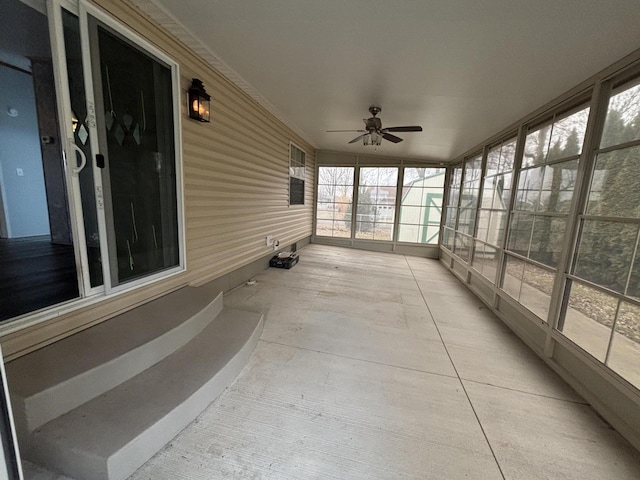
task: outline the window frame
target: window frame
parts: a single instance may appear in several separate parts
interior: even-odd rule
[[[395,236],[398,243],[421,245],[439,245],[442,232],[441,228],[444,208],[444,194],[446,179],[446,168],[442,167],[419,167],[407,165],[401,167],[400,173],[396,219],[397,219],[395,228],[396,234]],[[442,187],[418,187],[422,193],[428,192],[436,188],[440,188],[441,192],[439,200],[440,200],[440,218],[437,222],[421,223],[414,223],[402,222],[402,212],[404,207],[414,208],[417,207],[429,210],[432,208],[437,210],[437,205],[427,206],[423,200],[420,205],[408,204],[403,206],[404,196],[404,189],[408,186],[405,185],[406,169],[418,169],[421,168],[437,170],[435,174],[429,177],[442,176]],[[429,228],[435,228],[437,232],[433,241],[418,241],[400,240],[401,226],[422,228],[423,232],[422,236],[425,238]],[[435,196],[432,200],[438,200]]]
[[[184,167],[182,129],[182,106],[183,94],[179,63],[148,40],[133,30],[121,21],[114,18],[99,7],[83,1],[53,0],[49,23],[50,36],[53,40],[51,49],[59,120],[59,131],[62,138],[67,138],[72,119],[68,88],[64,43],[62,20],[62,9],[78,17],[81,24],[88,21],[88,16],[92,17],[114,31],[120,37],[155,60],[165,64],[171,71],[172,114],[174,135],[175,169],[178,257],[178,264],[166,269],[111,287],[109,277],[103,277],[105,281],[103,285],[92,288],[84,288],[84,293],[78,297],[65,303],[57,304],[8,320],[0,326],[0,334],[7,335],[105,301],[112,300],[120,296],[170,279],[187,271],[184,187]],[[72,218],[82,212],[77,205],[70,179],[66,178],[66,186]],[[91,88],[86,88],[87,92],[93,92],[93,78],[85,73],[85,86],[88,82]],[[79,233],[74,232],[74,240],[80,238]],[[91,146],[97,152],[97,142]],[[84,50],[89,48],[88,44],[83,44]],[[88,50],[82,54],[89,55]],[[92,99],[93,95],[86,98]]]
[[[291,141],[289,143],[289,157],[288,166],[289,170],[288,193],[288,201],[289,207],[305,206],[306,186],[306,158],[307,152],[298,145]],[[301,201],[295,201],[292,203],[292,192],[291,184],[293,179],[296,179],[302,181],[302,194]],[[296,159],[293,158],[293,154],[295,150],[299,151],[302,156],[301,166],[294,166],[293,163]],[[302,178],[295,174],[294,168],[302,168],[304,173],[303,172]]]

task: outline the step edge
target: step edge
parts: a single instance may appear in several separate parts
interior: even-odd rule
[[[200,334],[223,310],[223,292],[219,292],[217,296],[197,313],[177,326],[150,341],[131,350],[122,355],[31,396],[27,398],[16,397],[15,400],[24,410],[26,432],[31,432],[48,422],[66,413],[128,380],[166,358]],[[109,382],[96,382],[95,377],[106,375],[112,378]],[[132,358],[143,356],[144,362],[132,362]],[[73,392],[72,396],[66,395],[69,391]]]
[[[227,389],[231,386],[246,366],[260,338],[264,323],[264,318],[261,314],[255,328],[241,349],[207,382],[174,410],[117,452],[107,461],[107,468],[110,473],[109,480],[125,480],[150,459],[198,417],[212,403]],[[130,453],[133,442],[140,443],[144,446],[150,446],[146,449],[147,453],[142,455],[138,452]],[[165,429],[171,431],[151,448],[152,441],[161,437],[161,432]],[[186,417],[188,421],[179,421],[173,418],[175,416],[181,418]],[[134,461],[127,463],[126,456],[132,457]],[[113,471],[116,476],[110,476]],[[142,463],[138,460],[143,457]],[[194,416],[191,412],[196,412]]]
[[[197,391],[220,371],[242,350],[262,319],[262,314],[237,310],[225,317],[222,313],[197,337],[184,347],[126,382],[117,386],[100,396],[80,405],[66,414],[56,418],[34,431],[29,437],[35,439],[52,438],[67,445],[69,449],[83,448],[105,456],[114,454],[131,439],[142,433]],[[106,428],[124,433],[106,442],[92,443],[93,431],[100,431]],[[118,416],[113,418],[112,405],[126,403],[136,398],[135,408],[118,410]],[[172,388],[183,376],[187,377],[187,384],[181,389]],[[84,438],[80,443],[74,438],[76,429],[82,430]],[[212,354],[211,345],[223,348],[219,353]],[[87,417],[93,417],[89,422],[89,427],[85,425]],[[150,411],[146,411],[145,402],[149,402]],[[227,339],[229,330],[235,332]],[[158,399],[168,391],[169,395]],[[191,372],[192,364],[196,372]]]
[[[260,317],[255,326],[241,347],[218,371],[187,398],[143,432],[134,437],[119,449],[107,457],[97,457],[94,452],[74,449],[72,453],[58,446],[54,441],[43,439],[34,443],[29,450],[33,459],[47,462],[44,466],[55,470],[73,478],[89,478],[97,480],[125,480],[157,453],[190,424],[233,383],[248,363],[251,355],[258,343],[264,327],[264,316],[256,312],[248,312]],[[42,456],[37,454],[43,445],[53,452],[62,451],[67,465],[55,466],[55,454]],[[92,470],[87,465],[91,458],[96,459],[95,464],[98,468]],[[79,455],[83,462],[77,462],[73,455]]]

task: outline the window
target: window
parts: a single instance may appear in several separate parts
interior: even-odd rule
[[[446,169],[434,167],[361,167],[354,165],[345,166],[318,166],[315,236],[357,240],[411,243],[426,245],[437,245],[439,238]],[[398,198],[399,178],[401,168],[404,181],[401,198]]]
[[[460,197],[462,170],[461,166],[455,166],[449,178],[449,190],[446,209],[446,214],[443,232],[443,236],[442,245],[451,251],[453,251],[454,238],[456,225],[458,214],[458,205]]]
[[[316,236],[351,238],[351,234],[354,182],[354,167],[319,167],[318,172]]]
[[[439,236],[445,169],[437,168],[408,168],[404,169],[403,187],[400,210],[398,241],[428,244],[437,244]]]
[[[356,225],[356,238],[361,239],[386,240],[393,241],[393,232],[398,175],[398,168],[368,167],[360,168]]]
[[[511,216],[507,245],[508,255],[506,259],[502,289],[543,320],[547,320],[552,289],[561,255],[567,220],[577,177],[578,159],[581,152],[590,108],[582,106],[567,113],[555,117],[549,122],[533,129],[527,134],[521,169],[515,191],[515,204]]]
[[[498,257],[506,229],[507,215],[511,196],[512,174],[515,159],[516,139],[511,139],[491,148],[488,153],[479,212],[472,265],[484,276],[491,281],[495,282],[497,270]]]
[[[579,235],[576,251],[567,280],[566,299],[558,328],[567,337],[636,386],[640,388],[640,372],[637,367],[640,363],[640,206],[638,196],[640,189],[640,171],[637,166],[640,155],[640,80],[614,90],[609,102],[603,133],[593,166],[585,211],[579,217]]]
[[[462,180],[462,184],[460,202],[454,247],[454,252],[462,259],[466,262],[469,262],[472,243],[472,237],[475,230],[476,214],[478,206],[482,166],[482,154],[479,154],[466,160],[464,166],[464,176]]]
[[[291,143],[290,146],[289,180],[289,205],[304,205],[305,185],[305,159],[306,155],[304,151]]]

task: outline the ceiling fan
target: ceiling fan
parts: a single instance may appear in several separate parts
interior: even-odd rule
[[[364,145],[380,145],[383,138],[393,143],[398,143],[404,140],[388,132],[420,132],[423,130],[421,126],[402,126],[382,128],[382,124],[381,119],[375,116],[381,112],[381,108],[376,106],[370,106],[369,111],[373,117],[366,119],[362,119],[365,123],[365,129],[355,130],[330,130],[326,132],[359,132],[363,133],[347,143],[355,143],[362,140]]]

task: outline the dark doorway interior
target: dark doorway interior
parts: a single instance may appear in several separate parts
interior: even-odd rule
[[[18,239],[0,239],[0,304],[0,320],[4,320],[78,297],[78,290],[73,247],[69,245],[53,244],[49,236],[40,236]]]
[[[5,320],[79,297],[79,291],[62,152],[52,60],[46,11],[33,8],[17,0],[0,0],[0,67],[0,104],[5,110],[0,113],[0,319]]]

